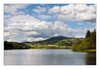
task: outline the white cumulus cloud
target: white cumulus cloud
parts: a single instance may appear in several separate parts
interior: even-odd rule
[[[21,14],[25,12],[18,12],[19,9],[24,9],[29,5],[27,4],[5,4],[4,7],[4,11],[5,13],[16,14]]]
[[[43,13],[46,11],[46,8],[38,6],[32,10],[38,14]]]
[[[49,12],[47,13],[57,13],[55,14],[60,13],[60,7],[58,6],[54,6],[53,8],[49,9]]]
[[[5,39],[9,39],[14,38],[20,36],[18,37],[23,36],[25,36],[30,38],[32,38],[27,40],[29,41],[33,40],[34,37],[35,41],[39,39],[40,41],[40,37],[45,39],[46,38],[52,37],[55,36],[65,36],[70,37],[75,35],[72,34],[76,31],[75,30],[67,26],[67,25],[60,21],[55,21],[54,23],[52,22],[42,21],[32,16],[28,15],[16,15],[18,16],[14,16],[8,19],[9,21],[9,23],[7,27],[4,27],[5,32],[3,32],[7,35],[5,35]],[[6,37],[9,36],[9,38]],[[10,33],[7,33],[8,32]]]
[[[89,6],[85,4],[68,4],[70,5],[60,6],[62,7],[58,6],[54,6],[53,8],[50,8],[48,13],[51,14],[55,13],[55,15],[57,15],[58,20],[62,20],[75,21],[86,22],[91,23],[95,23],[96,21],[96,5],[91,5]]]

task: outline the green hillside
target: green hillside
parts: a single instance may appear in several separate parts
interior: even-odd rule
[[[68,39],[65,39],[53,41],[52,40],[50,41],[47,40],[46,42],[46,40],[41,42],[37,42],[27,43],[24,43],[29,46],[33,49],[68,49],[72,47],[70,46],[72,46],[74,42],[78,42],[83,40],[83,38],[72,38]],[[57,38],[58,38],[58,37],[57,36]]]

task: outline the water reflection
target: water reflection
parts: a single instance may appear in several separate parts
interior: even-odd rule
[[[96,65],[96,53],[90,53],[86,54],[86,64],[89,65]]]
[[[4,53],[4,64],[7,65],[88,65],[95,64],[96,62],[96,57],[95,59],[96,55],[95,54],[89,53],[75,52],[70,51],[72,50],[66,49],[68,50],[61,49],[57,50],[59,49],[54,50],[56,49],[45,50],[41,49],[42,50],[37,49],[33,49],[31,50],[5,50]]]

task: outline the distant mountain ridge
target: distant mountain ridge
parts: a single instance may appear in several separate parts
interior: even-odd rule
[[[52,37],[45,40],[43,41],[57,41],[61,40],[70,39],[69,37],[59,36],[55,36],[57,37]]]
[[[35,43],[39,43],[50,42],[50,43],[58,41],[63,40],[71,39],[71,37],[59,36],[55,36],[57,37],[52,37],[42,41],[36,41]],[[35,42],[22,42],[25,43],[33,43]]]

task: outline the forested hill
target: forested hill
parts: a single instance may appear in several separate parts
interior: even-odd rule
[[[88,30],[86,34],[85,39],[80,42],[75,42],[72,47],[72,50],[75,51],[82,51],[91,50],[96,51],[96,30],[94,29],[95,30],[91,32]]]
[[[60,36],[56,36],[58,37],[52,37],[48,39],[43,41],[33,42],[25,42],[24,44],[28,45],[29,46],[33,49],[67,49],[72,48],[70,47],[74,44],[72,43],[78,42],[83,40],[85,38],[71,38]]]
[[[46,40],[43,41],[56,41],[63,40],[70,39],[72,38],[61,36],[55,36],[57,37],[52,37]]]
[[[45,40],[33,42],[22,42],[25,43],[52,43],[63,40],[72,39],[74,38],[69,37],[59,36],[55,36],[57,37],[52,37]]]
[[[15,42],[10,42],[4,41],[4,48],[7,49],[26,49],[30,48],[34,49],[32,48],[37,49],[45,49],[43,48],[50,49],[63,49],[70,48],[68,46],[72,47],[70,46],[72,46],[74,42],[78,42],[83,40],[83,38],[71,38],[62,36],[58,36],[56,37],[52,37],[46,40],[35,42],[25,42],[21,43]]]

